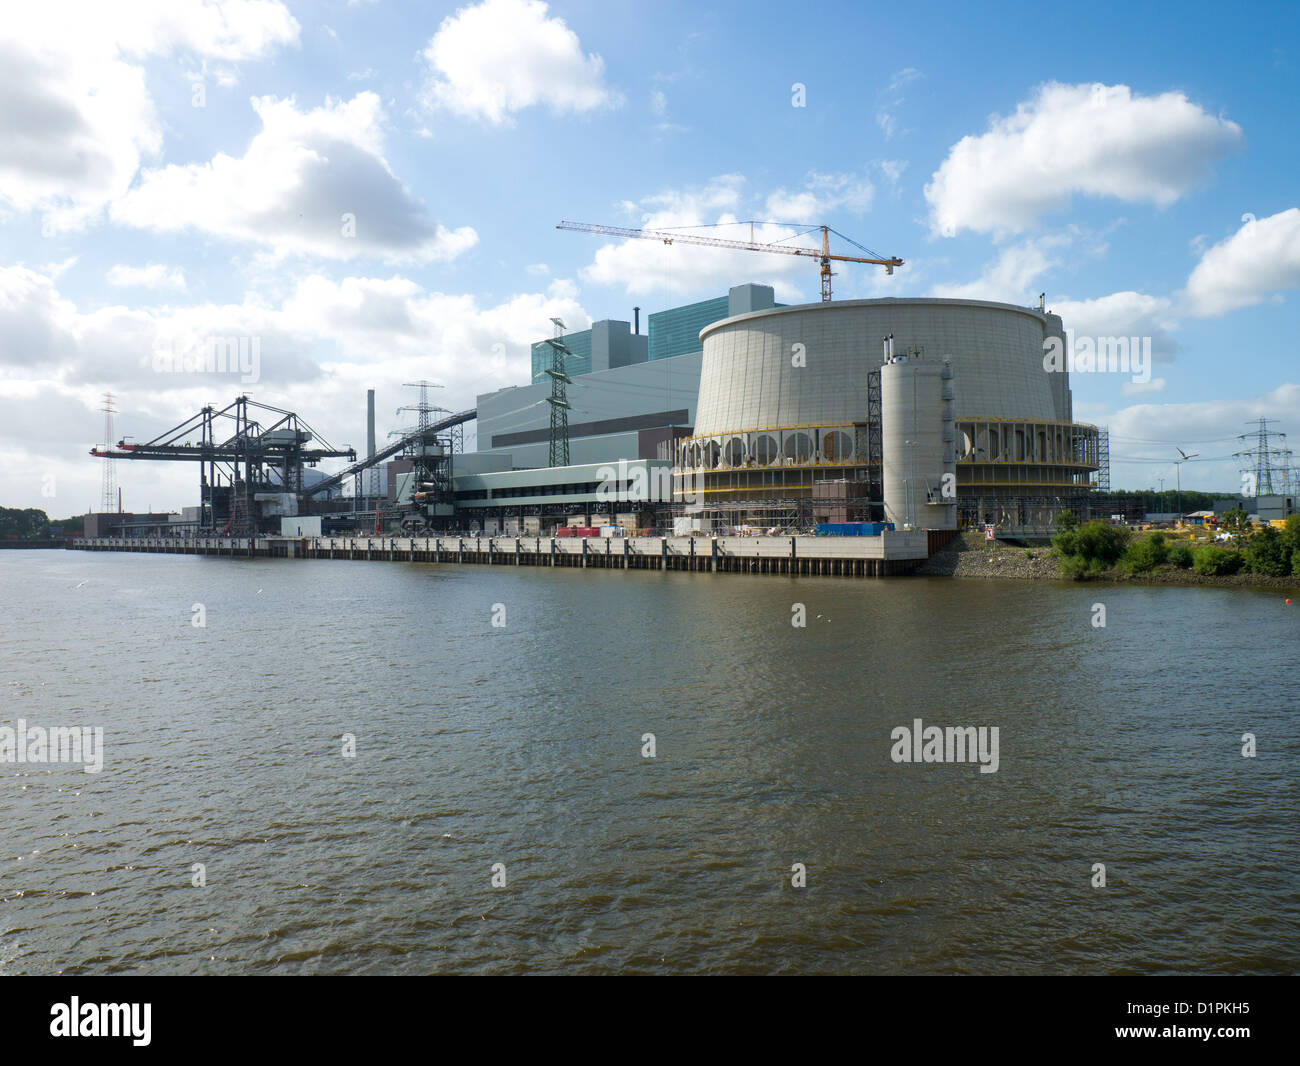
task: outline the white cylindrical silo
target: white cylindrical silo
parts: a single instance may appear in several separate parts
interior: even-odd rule
[[[910,528],[951,529],[956,527],[956,508],[952,402],[953,376],[950,362],[901,355],[881,367],[881,394],[882,472],[885,518],[899,529]]]

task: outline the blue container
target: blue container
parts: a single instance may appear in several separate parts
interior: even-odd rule
[[[850,523],[828,523],[818,524],[815,528],[815,535],[820,536],[879,536],[883,531],[895,529],[894,523],[882,522],[852,522]]]

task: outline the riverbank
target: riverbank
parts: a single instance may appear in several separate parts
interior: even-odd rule
[[[990,546],[978,533],[968,532],[959,535],[942,550],[936,553],[914,572],[919,576],[936,576],[966,578],[1005,578],[1054,581],[1062,580],[1058,560],[1047,546],[1027,548],[997,542]],[[1111,569],[1090,582],[1105,583],[1277,589],[1300,592],[1300,576],[1279,577],[1250,573],[1214,576],[1197,573],[1190,569],[1163,567],[1145,573],[1133,574]]]

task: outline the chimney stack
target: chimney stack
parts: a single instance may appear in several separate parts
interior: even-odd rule
[[[375,410],[375,390],[371,389],[367,391],[367,457],[373,457],[376,451]]]
[[[634,308],[634,335],[639,335],[639,322],[640,306]]]

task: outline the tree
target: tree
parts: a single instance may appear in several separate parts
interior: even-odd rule
[[[49,519],[44,510],[8,508],[0,507],[0,537],[43,538],[49,536]]]
[[[1246,564],[1249,570],[1254,573],[1277,576],[1284,576],[1290,572],[1292,551],[1288,546],[1284,534],[1275,527],[1269,525],[1262,528],[1252,536],[1246,551]]]
[[[1076,529],[1079,525],[1079,519],[1072,510],[1067,509],[1060,512],[1056,517],[1055,522],[1055,526],[1058,532],[1067,532]]]
[[[1300,549],[1300,513],[1287,516],[1282,534],[1285,545],[1293,551]]]
[[[1244,545],[1252,527],[1244,510],[1239,507],[1225,513],[1220,523],[1223,529],[1231,534],[1234,547],[1241,549]]]

